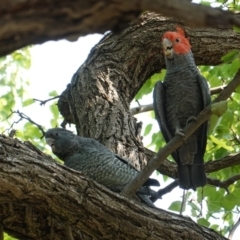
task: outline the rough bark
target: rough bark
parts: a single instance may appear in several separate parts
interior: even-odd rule
[[[147,78],[153,74],[160,71],[166,66],[161,51],[161,47],[160,40],[163,33],[169,29],[173,30],[178,22],[153,13],[147,13],[140,18],[141,22],[133,25],[118,34],[108,34],[93,48],[87,60],[78,70],[73,77],[71,85],[65,93],[64,96],[68,95],[70,103],[71,109],[70,119],[76,123],[79,135],[94,138],[103,143],[114,152],[130,160],[132,164],[139,168],[146,164],[146,159],[140,136],[141,124],[136,122],[129,109],[130,103]],[[240,36],[229,29],[222,30],[206,28],[202,29],[194,29],[186,28],[188,34],[190,38],[197,65],[215,65],[221,62],[221,56],[233,49],[240,48]]]
[[[80,36],[92,33],[103,33],[109,30],[119,31],[126,27],[129,22],[136,19],[139,14],[147,10],[163,14],[166,16],[177,17],[186,24],[192,26],[205,27],[209,26],[214,27],[225,27],[234,24],[240,27],[239,19],[233,13],[205,6],[189,3],[189,1],[175,0],[161,1],[163,0],[106,0],[71,1],[63,0],[37,0],[33,1],[29,0],[17,0],[13,1],[5,0],[0,0],[0,11],[1,15],[0,24],[0,56],[5,55],[17,49],[30,44],[42,43],[48,40],[55,40],[65,38],[72,40],[76,40]]]
[[[0,140],[0,221],[5,231],[21,239],[56,239],[68,239],[72,235],[74,239],[84,239],[81,234],[80,231],[97,239],[162,239],[166,240],[175,239],[226,239],[212,230],[199,226],[190,219],[175,214],[171,214],[161,209],[153,209],[114,193],[85,177],[81,173],[74,171],[54,162],[53,160],[34,148],[31,144],[23,144],[16,139],[8,138],[1,135]]]

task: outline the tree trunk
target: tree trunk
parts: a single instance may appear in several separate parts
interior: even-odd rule
[[[64,102],[70,101],[70,105],[71,111],[67,111],[70,116],[71,121],[75,122],[80,136],[89,137],[96,139],[105,145],[114,152],[130,160],[130,162],[138,168],[142,168],[146,163],[146,158],[140,135],[141,129],[141,123],[136,123],[136,119],[131,114],[129,108],[130,103],[145,81],[153,74],[161,71],[165,66],[164,58],[162,54],[161,43],[161,37],[163,33],[170,29],[174,30],[176,25],[180,23],[171,19],[167,19],[154,13],[146,13],[141,18],[141,22],[126,29],[118,34],[107,34],[92,50],[87,60],[78,70],[74,75],[72,79],[71,84],[64,93]],[[240,36],[231,30],[226,29],[221,32],[217,29],[195,29],[185,28],[190,39],[197,65],[214,65],[219,64],[223,55],[231,50],[240,48]],[[59,103],[59,110],[65,116],[63,109]],[[231,42],[231,44],[226,44],[226,42]],[[63,102],[61,98],[59,102]]]
[[[6,232],[21,239],[32,239],[45,240],[52,239],[56,240],[61,239],[86,239],[81,232],[93,237],[93,239],[149,239],[162,239],[166,240],[175,239],[226,239],[212,230],[199,226],[190,219],[158,209],[150,208],[111,191],[87,178],[82,174],[57,163],[52,159],[42,153],[29,143],[22,144],[19,140],[5,137],[0,135],[0,214],[1,224]]]

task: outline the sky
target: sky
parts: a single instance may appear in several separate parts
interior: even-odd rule
[[[52,91],[56,91],[60,94],[64,91],[67,85],[71,80],[72,75],[73,75],[86,59],[91,49],[102,37],[103,35],[95,34],[80,38],[75,42],[70,42],[65,40],[55,41],[50,41],[40,45],[36,45],[31,48],[32,64],[28,77],[29,77],[31,84],[28,90],[30,97],[42,100],[45,100],[49,98],[48,93]],[[46,129],[51,127],[49,121],[51,115],[49,112],[49,103],[44,106],[40,106],[37,102],[31,105],[22,109],[22,111],[40,124],[46,127]],[[170,193],[163,196],[163,199],[157,201],[156,205],[160,208],[167,209],[171,203],[175,200],[181,201],[181,197],[183,193],[182,189],[176,188]],[[153,125],[152,133],[159,131],[159,128],[157,122],[146,114],[140,114],[135,116],[139,121],[143,121],[143,131],[147,124],[152,123]],[[154,173],[153,177],[158,179],[161,184],[161,188],[169,184],[172,180],[165,182],[164,181],[161,175],[157,175]],[[141,105],[152,103],[152,94],[140,100]],[[151,141],[151,137],[144,137],[144,145],[148,146]],[[235,233],[233,240],[238,240],[240,235],[240,231]],[[191,209],[189,206],[184,214],[190,214]],[[218,221],[216,222],[221,225],[223,223]]]

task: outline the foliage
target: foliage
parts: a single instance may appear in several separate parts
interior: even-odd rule
[[[34,103],[35,103],[28,92],[28,88],[31,82],[28,79],[28,71],[31,66],[31,59],[30,48],[25,48],[16,51],[11,54],[4,57],[0,58],[0,92],[1,96],[0,101],[0,114],[1,124],[0,129],[1,133],[9,134],[11,129],[17,129],[16,136],[21,139],[26,141],[30,140],[41,150],[49,154],[50,152],[46,150],[45,146],[45,142],[41,139],[42,133],[39,128],[25,119],[20,120],[21,118],[16,114],[11,114],[15,109],[19,109],[24,112],[24,108],[25,108]],[[49,107],[52,114],[51,125],[53,127],[58,126],[62,119],[59,115],[58,109],[55,101]],[[58,95],[57,91],[53,91],[49,93],[50,98]],[[4,239],[10,240],[14,240],[15,238],[8,236],[5,232]],[[22,122],[22,126],[18,124]]]
[[[22,105],[22,106],[26,104],[26,94],[27,96],[26,89],[30,81],[26,80],[26,75],[27,71],[30,67],[31,63],[31,59],[29,49],[25,48],[17,51],[5,57],[0,58],[0,84],[1,88],[0,111],[0,116],[2,121],[6,122],[11,123],[11,119],[7,119],[12,109],[17,105]],[[19,103],[17,103],[16,99],[20,99]]]

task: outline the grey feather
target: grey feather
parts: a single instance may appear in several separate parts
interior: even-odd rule
[[[157,82],[154,88],[154,92],[153,94],[155,115],[158,122],[164,138],[166,142],[169,142],[179,130],[184,129],[190,120],[194,119],[211,101],[209,88],[207,83],[203,76],[201,76],[195,64],[191,50],[188,54],[176,54],[172,60],[165,58],[167,67],[167,70],[164,82]],[[206,147],[207,137],[208,122],[205,122],[186,142],[184,145],[171,154],[178,165],[179,186],[185,189],[195,189],[206,184],[206,177],[204,172],[203,159]]]
[[[104,146],[95,140],[93,139],[80,137],[67,130],[59,128],[55,128],[47,131],[45,135],[46,141],[51,147],[54,154],[64,161],[64,164],[68,167],[82,172],[95,181],[116,192],[121,192],[126,185],[138,174],[138,171],[124,159],[114,154]],[[148,179],[145,183],[138,191],[137,194],[142,201],[146,202],[149,206],[154,206],[148,196],[157,196],[157,192],[150,189],[149,186],[159,186],[159,182],[154,179]]]

